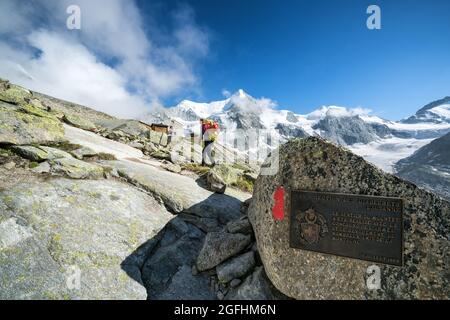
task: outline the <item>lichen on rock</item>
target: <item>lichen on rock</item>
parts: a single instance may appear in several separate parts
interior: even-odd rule
[[[57,120],[51,117],[37,115],[36,113],[30,113],[28,109],[15,108],[4,102],[0,102],[0,143],[7,144],[25,145],[26,144],[45,144],[64,140],[64,130],[62,124]]]

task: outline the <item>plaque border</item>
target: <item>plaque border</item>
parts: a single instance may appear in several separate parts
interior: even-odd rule
[[[283,187],[285,188],[288,199],[285,199],[285,209],[289,214],[289,224],[288,228],[289,232],[289,248],[296,250],[301,250],[329,256],[332,256],[349,259],[371,263],[389,266],[394,267],[404,267],[404,250],[405,246],[404,241],[404,223],[405,225],[404,216],[404,211],[405,203],[404,198],[396,197],[383,196],[367,195],[344,193],[335,192],[315,191],[294,189],[287,187]],[[401,234],[401,264],[395,264],[385,263],[377,261],[369,260],[332,253],[326,252],[317,251],[304,248],[299,248],[292,245],[291,229],[292,213],[291,209],[292,207],[292,193],[296,193],[294,192],[299,192],[317,194],[325,194],[339,196],[354,196],[366,198],[383,198],[399,200],[401,201],[401,206],[400,215],[402,223],[400,232]]]

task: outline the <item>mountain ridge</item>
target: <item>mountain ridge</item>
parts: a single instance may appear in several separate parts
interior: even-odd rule
[[[271,100],[266,98],[255,98],[241,89],[225,99],[211,102],[196,102],[185,100],[174,106],[158,111],[163,113],[165,119],[175,119],[181,123],[187,132],[200,133],[198,122],[199,118],[211,118],[219,122],[222,131],[233,138],[239,135],[246,136],[249,130],[266,130],[283,143],[292,138],[311,136],[320,136],[348,148],[389,172],[393,172],[393,167],[398,160],[409,156],[414,152],[434,139],[441,137],[450,131],[450,110],[447,119],[445,113],[450,107],[447,103],[448,97],[433,102],[417,111],[416,115],[425,112],[429,112],[422,122],[420,117],[416,116],[416,121],[393,121],[384,119],[372,114],[367,110],[357,108],[353,109],[334,105],[323,106],[307,114],[299,114],[286,109],[278,109],[276,104]],[[148,122],[161,121],[161,116],[150,113],[140,119]],[[397,156],[392,152],[397,149]],[[438,111],[442,114],[432,113]]]

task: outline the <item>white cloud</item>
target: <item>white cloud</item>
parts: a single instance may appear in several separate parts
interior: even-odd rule
[[[261,114],[272,110],[278,106],[277,102],[267,98],[261,97],[263,98],[254,98],[241,89],[239,89],[237,93],[233,94],[230,98],[230,103],[239,106],[240,109],[245,112],[259,113]]]
[[[231,92],[230,91],[226,89],[222,89],[222,94],[225,98],[229,98],[231,96]]]
[[[30,6],[26,7],[13,0],[2,0],[0,10],[0,76],[35,90],[68,100],[91,106],[99,110],[121,117],[137,117],[149,110],[149,105],[160,105],[163,98],[190,92],[197,92],[199,80],[193,70],[196,62],[207,55],[209,50],[208,33],[196,25],[192,11],[184,6],[173,14],[175,27],[165,35],[168,40],[162,45],[154,42],[144,30],[142,17],[134,1],[126,0],[60,0],[31,2]],[[72,3],[81,7],[81,30],[70,31],[65,28],[67,15],[65,9]],[[153,29],[151,35],[162,31]],[[8,12],[13,12],[12,18],[8,17]]]
[[[318,120],[322,119],[327,116],[334,117],[346,117],[359,116],[363,116],[367,115],[372,112],[372,110],[363,108],[350,108],[335,106],[322,106],[322,107],[308,114],[307,117],[310,120]]]

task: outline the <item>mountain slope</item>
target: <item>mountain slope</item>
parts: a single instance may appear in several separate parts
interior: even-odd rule
[[[450,199],[450,133],[435,140],[421,148],[412,155],[411,156],[401,160],[396,164],[395,168],[398,176],[430,189],[448,199]]]
[[[418,110],[416,114],[402,121],[402,123],[422,123],[426,122],[433,123],[450,123],[450,95],[442,99],[434,101],[429,104]]]

